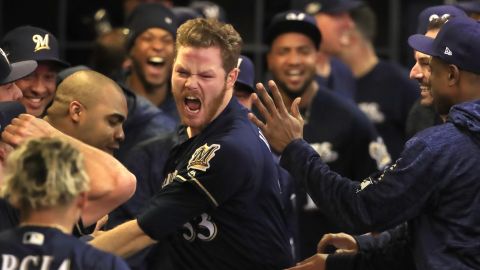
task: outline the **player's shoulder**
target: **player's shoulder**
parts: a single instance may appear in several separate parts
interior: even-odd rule
[[[114,255],[100,250],[88,244],[81,241],[78,241],[75,246],[77,248],[76,252],[76,260],[82,260],[76,263],[83,266],[83,269],[89,269],[98,270],[103,269],[114,270],[112,269],[118,270],[129,269],[126,263],[120,258]]]

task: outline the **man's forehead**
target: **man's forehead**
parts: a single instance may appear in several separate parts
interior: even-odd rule
[[[174,65],[179,66],[185,67],[190,66],[196,66],[202,69],[213,69],[216,67],[222,67],[222,61],[221,52],[220,48],[216,47],[209,47],[205,48],[201,47],[185,47],[183,46],[179,48],[177,55],[175,59]]]
[[[294,32],[289,32],[282,34],[275,38],[275,39],[272,43],[272,48],[275,47],[313,47],[315,50],[315,46],[313,42],[309,37],[302,33]]]
[[[154,28],[149,28],[142,33],[141,35],[152,35],[161,36],[163,37],[168,36],[173,38],[173,37],[170,32],[162,28],[156,27],[152,27]]]

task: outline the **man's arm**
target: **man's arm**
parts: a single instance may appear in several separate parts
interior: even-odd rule
[[[87,226],[91,225],[121,204],[130,198],[135,190],[136,182],[135,176],[128,171],[124,166],[113,157],[102,151],[86,144],[59,131],[43,120],[27,114],[23,114],[15,118],[2,134],[2,139],[6,142],[14,146],[18,145],[30,138],[39,137],[60,137],[67,140],[80,150],[84,157],[86,170],[90,178],[90,188],[88,202],[85,210],[82,215],[82,222]]]
[[[256,98],[255,103],[266,122],[264,123],[249,114],[250,119],[260,128],[276,151],[282,153],[281,164],[297,181],[301,181],[314,201],[324,213],[347,233],[363,233],[373,231],[381,231],[395,226],[417,215],[425,205],[430,195],[435,192],[438,185],[439,175],[436,175],[434,163],[439,157],[437,153],[433,153],[425,143],[419,139],[409,143],[398,162],[387,169],[383,173],[369,177],[360,184],[354,182],[330,170],[328,166],[323,162],[317,152],[312,149],[309,144],[302,139],[301,129],[303,122],[298,112],[298,104],[292,103],[292,115],[287,112],[279,92],[274,83],[270,81],[270,88],[272,92],[273,100],[267,93],[263,86],[257,88],[265,106]]]
[[[99,236],[95,237],[92,241],[88,242],[97,248],[124,258],[126,258],[130,256],[155,243],[155,241],[145,234],[143,230],[139,226],[137,220],[133,220],[124,223],[107,232],[103,233]]]

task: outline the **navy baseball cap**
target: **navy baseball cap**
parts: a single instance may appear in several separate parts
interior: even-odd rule
[[[190,4],[190,7],[200,14],[201,14],[202,17],[209,19],[215,19],[221,22],[226,22],[227,20],[226,13],[224,9],[219,5],[210,1],[195,1]]]
[[[320,31],[317,26],[315,18],[303,12],[291,10],[291,11],[282,12],[274,16],[270,25],[267,30],[266,35],[266,42],[270,47],[276,37],[282,34],[292,32],[301,33],[305,35],[311,39],[315,45],[318,50],[321,40],[321,35]]]
[[[11,64],[5,52],[0,48],[0,86],[17,80],[27,76],[33,72],[37,67],[36,61],[31,60],[15,62]]]
[[[5,102],[0,102],[0,132],[4,131],[5,127],[9,125],[13,119],[23,113],[26,113],[26,110],[24,106],[20,102],[16,101],[7,101]]]
[[[247,56],[241,55],[239,56],[237,67],[240,70],[236,83],[243,86],[251,92],[253,93],[255,91],[254,84],[254,77],[255,75],[254,70],[254,66],[251,60]]]
[[[436,6],[432,6],[425,9],[420,13],[418,17],[418,21],[417,34],[425,34],[428,30],[428,26],[431,21],[437,18],[442,18],[467,17],[467,15],[464,11],[459,8],[452,5],[440,5]]]
[[[440,30],[435,39],[420,34],[416,34],[409,37],[408,42],[411,47],[416,50],[431,56],[440,58],[447,63],[456,65],[460,69],[478,74],[480,74],[480,50],[480,23],[468,17],[457,17],[449,20]]]
[[[455,5],[463,10],[468,13],[480,13],[480,1],[478,0],[474,1],[461,1],[456,4]]]
[[[353,0],[317,0],[315,1],[311,1],[305,5],[305,12],[311,15],[315,15],[320,12],[327,13],[336,14],[334,13],[348,12],[352,10],[362,6],[365,4],[363,1]]]
[[[177,23],[177,19],[175,15],[172,10],[159,3],[141,3],[136,7],[127,19],[127,26],[129,30],[129,35],[127,41],[127,49],[131,49],[133,45],[135,40],[139,35],[145,31],[150,28],[159,28],[163,29],[171,34],[174,38],[176,37]]]
[[[10,61],[15,62],[28,60],[43,61],[50,61],[55,63],[62,67],[66,67],[70,65],[68,63],[60,59],[58,42],[54,36],[49,32],[41,28],[30,26],[20,26],[8,32],[4,37],[0,45],[8,54]]]
[[[177,18],[178,26],[182,25],[182,24],[191,19],[200,18],[202,17],[202,15],[194,9],[189,7],[173,7],[172,10],[176,17]]]

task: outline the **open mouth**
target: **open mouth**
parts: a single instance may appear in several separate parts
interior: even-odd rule
[[[148,58],[147,63],[150,65],[157,67],[162,67],[165,63],[166,62],[164,58],[162,57],[155,56],[153,57]]]
[[[285,73],[288,79],[293,80],[300,80],[302,75],[304,74],[299,70],[297,69],[291,69],[293,70],[289,70]]]
[[[201,102],[199,99],[192,96],[188,96],[184,98],[184,103],[187,110],[192,113],[197,113],[200,111],[201,107]]]

